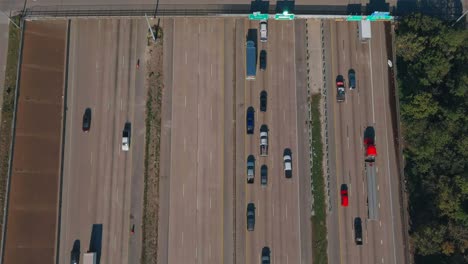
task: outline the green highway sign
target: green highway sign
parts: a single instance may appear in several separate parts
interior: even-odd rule
[[[286,14],[282,13],[284,14],[276,14],[275,17],[276,20],[294,20],[295,16],[294,14]]]
[[[267,20],[268,18],[268,14],[262,14],[259,12],[254,12],[253,14],[249,14],[249,19],[252,20]]]
[[[367,20],[371,21],[384,20],[392,20],[393,18],[392,16],[386,15],[378,16],[372,15],[367,17]]]
[[[346,20],[347,21],[359,21],[364,19],[366,17],[360,16],[348,16]]]

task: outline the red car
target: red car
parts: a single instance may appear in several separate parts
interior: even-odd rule
[[[347,207],[348,205],[348,189],[346,184],[342,184],[341,187],[341,192],[340,190],[341,198],[341,204],[343,207]]]

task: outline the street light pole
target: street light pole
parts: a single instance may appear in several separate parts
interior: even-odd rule
[[[7,14],[1,10],[0,11],[1,13],[6,16],[11,23],[19,29],[21,28],[7,15]]]

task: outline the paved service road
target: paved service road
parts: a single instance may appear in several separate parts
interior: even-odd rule
[[[137,58],[143,58],[146,41],[146,22],[141,19],[101,20],[71,20],[66,129],[64,166],[63,175],[61,233],[59,259],[59,263],[67,263],[75,240],[79,240],[82,254],[89,249],[100,253],[100,263],[138,263],[141,251],[141,225],[143,182],[144,127],[145,93],[143,78],[144,64],[137,71],[136,64]],[[121,148],[122,132],[125,122],[131,122],[131,144],[129,152],[123,152]],[[87,133],[82,131],[82,120],[84,111],[89,106],[92,110],[91,130]],[[135,223],[135,234],[131,236],[130,229]]]
[[[390,113],[386,45],[384,27],[383,23],[372,23],[372,38],[370,42],[363,43],[358,39],[357,22],[338,22],[330,21],[325,23],[326,46],[330,55],[328,59],[332,67],[327,76],[328,84],[328,103],[332,106],[329,117],[331,153],[330,157],[332,166],[331,171],[333,179],[331,184],[332,206],[329,229],[339,231],[329,233],[329,249],[330,261],[337,263],[404,263],[403,244],[399,197],[398,174]],[[378,202],[378,219],[372,220],[367,218],[367,180],[364,167],[364,157],[363,134],[366,126],[374,126],[376,133],[376,143],[378,154],[376,161]],[[336,90],[335,79],[338,74],[344,75],[348,87],[348,72],[351,68],[355,69],[357,78],[357,89],[353,91],[346,89],[346,102],[336,104]],[[364,246],[355,246],[353,221],[355,217],[361,217],[363,221]],[[340,205],[339,192],[341,184],[347,184],[349,189],[349,207],[345,208]]]

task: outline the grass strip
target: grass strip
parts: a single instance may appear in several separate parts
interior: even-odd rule
[[[326,217],[325,188],[323,170],[323,149],[322,132],[320,108],[321,98],[321,94],[311,95],[311,114],[312,120],[311,124],[312,128],[312,150],[313,158],[311,171],[312,175],[314,204],[314,209],[315,215],[311,217],[312,223],[312,231],[313,261],[314,264],[324,264],[328,263],[327,254],[327,240]]]
[[[163,47],[161,38],[156,43],[150,42],[146,52],[149,57],[147,68],[148,75],[146,84],[148,88],[148,92],[146,106],[146,127],[145,150],[145,158],[144,163],[145,169],[144,180],[144,197],[142,237],[142,250],[141,263],[146,264],[157,264],[158,233],[159,189],[160,139],[161,139],[161,111],[163,83],[162,68],[162,57]]]
[[[12,126],[14,113],[15,93],[17,76],[18,60],[20,49],[21,30],[11,23],[9,25],[9,33],[7,57],[7,61],[5,73],[5,80],[3,94],[3,104],[1,110],[0,141],[0,203],[3,209],[5,208],[7,179],[8,179],[8,169],[10,157],[10,149],[12,137]],[[3,228],[4,210],[0,210],[0,228]],[[20,22],[19,17],[15,17],[11,19],[19,26]]]

